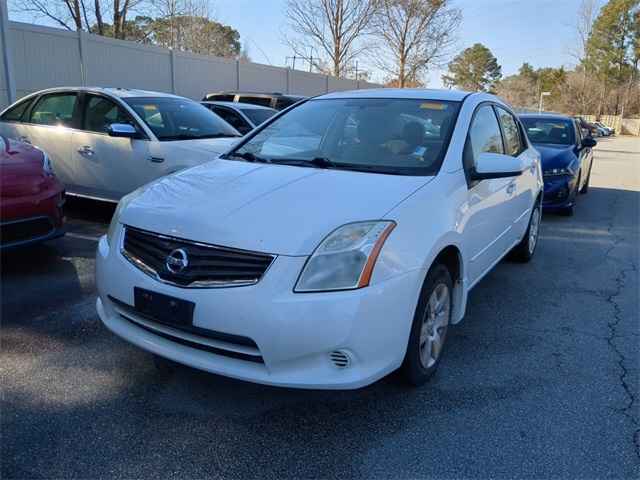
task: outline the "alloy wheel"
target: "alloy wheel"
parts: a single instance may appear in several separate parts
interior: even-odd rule
[[[422,366],[426,369],[431,368],[437,361],[442,351],[450,318],[450,311],[451,309],[449,288],[444,283],[440,283],[435,286],[430,296],[423,320],[420,333],[420,359]]]
[[[535,249],[538,237],[541,213],[539,207],[536,207],[533,213],[529,229],[528,245],[529,253],[532,255]]]

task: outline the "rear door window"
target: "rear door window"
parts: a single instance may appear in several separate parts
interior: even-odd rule
[[[108,133],[110,125],[116,123],[133,124],[130,116],[124,109],[112,101],[102,96],[91,95],[85,100],[84,123],[83,129],[89,131],[99,133]]]
[[[30,114],[30,123],[41,125],[75,127],[74,114],[76,108],[77,98],[77,93],[60,93],[46,95],[40,98]]]
[[[271,106],[272,99],[269,97],[246,96],[245,96],[239,96],[239,103],[245,103],[264,106],[269,107]]]
[[[236,112],[230,109],[215,105],[212,108],[215,113],[241,133],[245,134],[253,128]]]

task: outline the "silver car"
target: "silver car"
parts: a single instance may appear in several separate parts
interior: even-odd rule
[[[242,134],[243,136],[273,116],[279,112],[272,108],[258,105],[243,103],[216,101],[203,101],[202,104],[219,116]]]
[[[29,95],[0,113],[0,134],[33,144],[48,153],[54,172],[65,185],[68,194],[116,202],[124,195],[161,176],[211,160],[230,148],[240,136],[239,132],[197,102],[178,96],[155,92],[116,88],[82,88],[49,89]]]

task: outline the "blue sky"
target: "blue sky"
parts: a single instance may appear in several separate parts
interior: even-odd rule
[[[505,76],[516,72],[522,62],[527,61],[535,67],[570,65],[573,61],[569,53],[575,40],[575,20],[580,0],[453,0],[455,5],[462,9],[463,19],[458,33],[457,52],[477,42],[483,43],[494,53],[502,67]],[[218,21],[231,25],[240,32],[242,41],[248,46],[251,59],[256,62],[284,66],[286,57],[293,54],[282,40],[282,33],[288,29],[284,15],[286,0],[212,0],[213,15]],[[429,87],[441,87],[440,76],[442,72],[434,71],[429,75],[428,82]],[[383,76],[378,72],[374,72],[374,81],[381,81]],[[12,19],[28,21],[25,17],[12,15]]]
[[[457,50],[461,50],[478,42],[485,44],[494,54],[502,66],[504,75],[515,73],[524,60],[537,67],[569,65],[572,61],[569,51],[575,40],[575,20],[580,0],[454,0],[454,4],[462,10],[463,18],[458,37]],[[286,56],[293,54],[281,41],[281,31],[286,30],[286,22],[284,18],[285,0],[220,0],[216,3],[215,14],[219,21],[230,24],[240,31],[241,37],[248,45],[251,57],[255,62],[283,65]],[[433,72],[429,77],[429,87],[441,87],[440,76],[442,72]]]

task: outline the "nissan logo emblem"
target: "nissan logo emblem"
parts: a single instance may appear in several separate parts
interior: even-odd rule
[[[183,249],[176,249],[171,251],[167,257],[165,263],[167,270],[172,273],[177,274],[183,271],[188,265],[188,257],[187,252]]]

